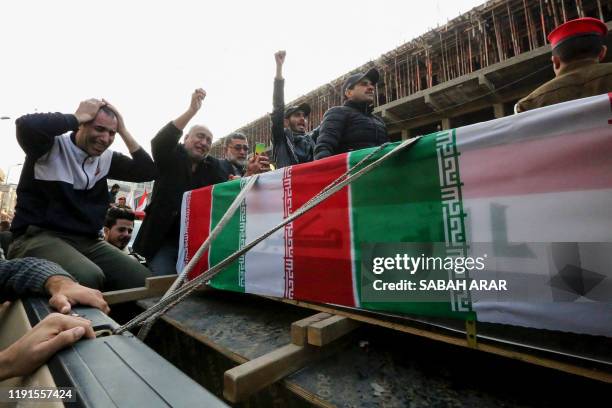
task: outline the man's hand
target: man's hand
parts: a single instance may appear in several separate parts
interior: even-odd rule
[[[75,343],[83,337],[94,339],[95,335],[90,321],[79,317],[62,315],[57,313],[52,313],[40,322],[16,342],[0,353],[0,380],[13,377],[28,375],[45,363],[53,354],[66,347]]]
[[[194,113],[194,114],[198,112],[202,105],[203,101],[204,100],[206,96],[206,92],[201,88],[197,88],[192,95],[191,100],[190,107],[190,111]]]
[[[279,51],[274,54],[276,63],[276,74],[275,78],[279,80],[283,80],[282,73],[282,68],[285,60],[286,54],[285,50],[280,50],[282,51]]]
[[[101,106],[105,105],[105,101],[92,98],[81,102],[74,115],[77,119],[80,124],[92,121],[96,116]]]
[[[280,50],[274,54],[277,66],[280,65],[282,66],[284,63],[286,55],[286,51],[284,50]]]
[[[117,119],[117,133],[122,136],[126,133],[127,133],[127,128],[126,128],[124,120],[122,116],[119,112],[118,109],[106,100],[102,99],[103,102],[105,106],[112,110],[115,115]]]
[[[180,116],[173,121],[174,126],[182,131],[186,127],[190,120],[194,117],[201,107],[204,99],[206,96],[206,92],[202,88],[198,88],[192,94],[189,108]]]
[[[47,279],[44,287],[51,296],[49,302],[50,306],[62,313],[69,313],[72,305],[79,304],[87,305],[95,307],[107,314],[110,312],[110,308],[104,299],[100,291],[83,286],[73,281],[66,276],[54,275]]]
[[[117,119],[117,132],[123,140],[130,153],[132,153],[141,148],[136,140],[132,136],[125,126],[125,122],[122,116],[119,112],[119,110],[106,100],[102,98],[103,104],[113,111]]]
[[[263,154],[255,154],[248,161],[246,169],[245,176],[248,176],[265,172],[270,171],[270,164],[269,160],[267,156]]]

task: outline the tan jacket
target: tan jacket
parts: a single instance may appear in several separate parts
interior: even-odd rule
[[[562,68],[558,75],[553,79],[544,84],[519,101],[516,106],[516,111],[521,112],[576,99],[612,92],[612,63],[598,63],[592,60],[582,60],[573,62]]]

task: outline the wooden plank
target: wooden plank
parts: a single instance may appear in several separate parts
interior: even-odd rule
[[[156,296],[151,294],[149,289],[145,287],[141,287],[137,288],[127,289],[114,291],[104,292],[103,294],[104,298],[109,305],[124,303],[132,301],[135,301],[154,296]]]
[[[150,277],[146,278],[145,287],[151,289],[151,290],[162,291],[165,293],[175,280],[177,277],[176,273],[171,275],[158,276]]]
[[[335,315],[321,321],[308,325],[308,343],[319,347],[326,345],[350,332],[360,326],[360,323],[343,316]]]
[[[319,313],[314,315],[298,321],[292,323],[291,328],[291,340],[293,344],[300,346],[304,346],[308,343],[307,339],[308,331],[308,326],[312,324],[328,318],[332,316],[331,314],[327,313]]]
[[[128,289],[105,292],[102,294],[109,305],[117,304],[140,300],[161,295],[165,293],[175,280],[178,275],[168,275],[166,276],[162,276],[150,277],[145,280],[145,285],[146,286]]]
[[[236,363],[241,364],[275,350],[291,341],[287,327],[297,320],[308,317],[307,309],[279,308],[277,304],[255,296],[212,290],[206,296],[196,293],[160,318],[173,327]],[[280,384],[314,406],[325,408],[331,408],[336,406],[297,384],[284,378]],[[150,307],[157,299],[140,300],[138,304],[144,308]],[[249,302],[245,301],[245,297],[249,297]],[[221,383],[221,374],[218,379]]]
[[[347,317],[357,321],[391,329],[462,347],[471,348],[466,337],[457,337],[415,327],[408,325],[384,320],[327,305],[317,304],[289,299],[285,299],[270,297],[266,298],[318,311]],[[475,348],[477,350],[525,362],[608,383],[612,383],[612,372],[593,369],[562,361],[535,355],[527,352],[519,351],[493,344],[488,344],[480,341]]]
[[[298,346],[294,344],[289,344],[272,352],[252,360],[226,371],[224,375],[224,397],[232,403],[243,401],[250,396],[299,369],[318,356],[319,349],[308,346]]]
[[[549,405],[564,405],[558,401],[574,401],[571,389],[587,389],[598,400],[606,396],[607,384],[587,383],[582,379],[569,377],[564,374],[493,357],[484,353],[465,351],[436,342],[430,342],[416,336],[406,336],[398,331],[383,330],[369,325],[340,339],[341,346],[336,349],[335,344],[321,348],[323,354],[327,347],[334,348],[334,353],[311,363],[255,394],[242,404],[250,406],[273,406],[302,407],[301,400],[279,400],[285,388],[304,400],[321,407],[342,406],[405,406],[411,403],[416,406],[500,406],[515,407],[536,406],[531,397],[536,388],[545,395],[557,395]],[[179,326],[199,333],[211,342],[250,359],[259,357],[286,345],[290,340],[288,328],[294,322],[312,315],[307,309],[296,310],[274,302],[263,302],[253,296],[226,292],[213,293],[190,297],[170,312],[167,318],[179,320]],[[193,351],[193,342],[187,348],[178,343],[183,336],[165,325],[149,338],[168,337],[165,342],[169,355],[185,355],[184,363],[191,370],[205,370],[210,358],[202,351]],[[500,388],[498,382],[490,374],[490,367],[499,367],[518,382],[519,391]],[[205,374],[219,385],[216,390],[223,391],[223,372],[232,367],[225,365]],[[461,384],[461,392],[457,392],[457,379],[464,379],[467,371],[471,379],[470,384]],[[559,384],[563,384],[564,394],[554,393]],[[529,386],[537,379],[541,379],[542,386]],[[248,343],[255,343],[258,347],[250,350]],[[263,347],[259,342],[266,342],[271,348]],[[183,348],[191,350],[186,357]]]

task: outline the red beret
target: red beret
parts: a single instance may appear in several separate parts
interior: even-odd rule
[[[604,37],[607,33],[607,27],[605,23],[598,19],[589,17],[583,17],[585,18],[580,18],[569,21],[555,28],[547,37],[553,49],[555,47],[567,39],[578,36],[589,35],[598,35]]]

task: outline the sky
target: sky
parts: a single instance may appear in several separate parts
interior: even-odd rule
[[[199,1],[108,1],[100,2],[69,0],[39,1],[21,0],[3,2],[0,17],[0,117],[10,117],[0,121],[0,168],[16,183],[25,156],[15,139],[14,120],[23,114],[35,112],[53,112],[74,113],[80,101],[89,98],[105,98],[116,106],[123,116],[128,130],[146,150],[150,152],[150,140],[160,128],[186,110],[193,90],[201,86],[208,93],[203,106],[191,123],[207,124],[217,139],[271,111],[273,78],[275,73],[274,52],[283,49],[288,51],[284,68],[286,103],[323,85],[479,5],[484,0],[436,0],[427,2],[410,0],[312,0],[305,2],[282,0],[250,1],[245,0]],[[111,149],[127,153],[121,138],[117,136]]]

